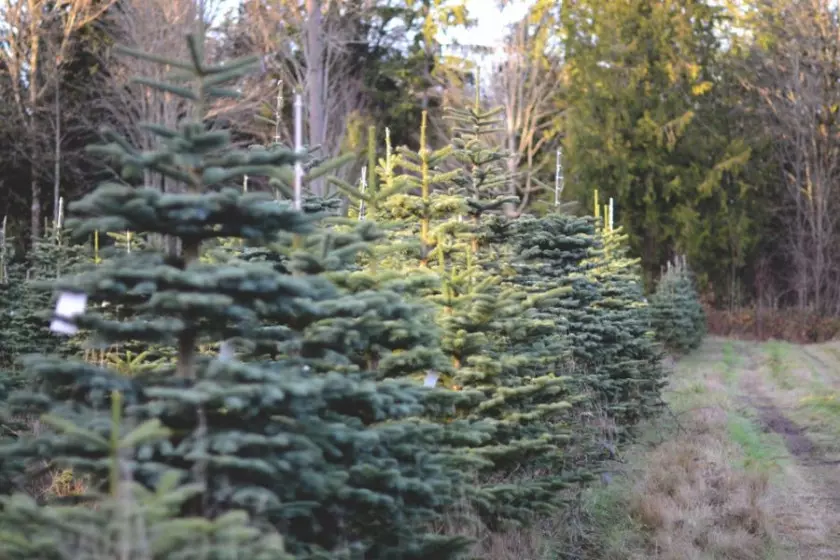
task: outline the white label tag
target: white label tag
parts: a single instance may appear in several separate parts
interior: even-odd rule
[[[432,387],[436,386],[436,384],[439,378],[439,373],[432,371],[428,371],[424,380],[424,386],[428,387]]]
[[[230,341],[223,341],[220,346],[219,354],[218,356],[219,360],[226,361],[231,360],[234,356],[235,353],[233,345]]]
[[[57,316],[51,321],[50,330],[56,333],[71,335],[76,333],[78,329],[75,325],[66,321],[80,315],[85,312],[87,301],[87,294],[63,292],[59,296],[54,313]]]

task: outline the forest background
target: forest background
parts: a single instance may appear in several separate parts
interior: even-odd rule
[[[581,215],[591,211],[594,193],[615,200],[615,222],[628,233],[633,253],[641,259],[649,290],[670,258],[685,254],[710,307],[726,312],[709,315],[712,331],[743,331],[769,337],[775,328],[792,330],[791,337],[816,340],[833,335],[840,310],[840,121],[840,13],[829,1],[585,0],[519,2],[419,0],[244,0],[238,3],[210,0],[28,0],[0,5],[0,195],[0,215],[7,216],[6,239],[14,239],[17,258],[23,257],[59,210],[59,199],[77,200],[112,172],[83,150],[107,123],[142,147],[152,140],[134,125],[144,120],[173,125],[183,114],[183,101],[165,93],[141,90],[130,78],[162,72],[150,63],[117,57],[112,48],[117,42],[162,55],[184,57],[184,37],[201,19],[212,28],[207,51],[217,59],[257,52],[262,55],[262,72],[237,84],[246,101],[214,108],[214,120],[232,129],[239,144],[293,143],[292,99],[296,90],[304,93],[304,140],[324,157],[360,153],[338,172],[342,179],[356,183],[365,164],[366,130],[375,123],[381,146],[387,128],[394,146],[417,145],[422,111],[429,114],[429,141],[433,149],[449,142],[443,108],[471,105],[478,75],[483,106],[506,109],[496,143],[511,153],[509,190],[522,200],[511,212],[541,212],[554,205],[556,180],[562,186],[561,201],[576,203]],[[798,321],[792,329],[772,324],[781,308]],[[316,180],[311,186],[314,195],[330,195],[331,183]],[[254,118],[256,111],[271,119],[279,107],[276,127]]]

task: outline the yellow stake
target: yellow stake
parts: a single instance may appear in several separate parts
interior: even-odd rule
[[[598,191],[596,188],[594,191],[594,206],[595,218],[599,218],[600,216],[600,209]]]

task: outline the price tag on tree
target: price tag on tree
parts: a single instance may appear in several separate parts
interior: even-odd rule
[[[68,292],[62,292],[59,296],[56,306],[53,319],[50,325],[50,330],[59,334],[74,335],[78,330],[77,326],[69,321],[85,312],[87,301],[87,294]]]
[[[227,361],[233,359],[235,354],[234,347],[232,342],[228,340],[221,343],[218,358],[223,361]]]
[[[426,375],[424,382],[424,386],[428,387],[432,387],[436,386],[436,384],[439,378],[439,374],[435,371],[429,370]]]

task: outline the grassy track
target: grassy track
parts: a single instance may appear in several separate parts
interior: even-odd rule
[[[840,342],[803,347],[781,342],[755,343],[711,337],[695,352],[673,363],[666,399],[670,410],[645,427],[641,439],[612,465],[606,482],[584,491],[577,508],[571,508],[562,519],[546,519],[534,529],[479,536],[475,557],[492,560],[840,560]]]
[[[840,342],[816,346],[800,346],[779,342],[755,343],[709,338],[701,349],[675,363],[667,398],[672,412],[648,428],[643,441],[626,455],[624,463],[616,465],[616,483],[587,492],[584,507],[596,543],[590,553],[576,557],[614,559],[627,558],[698,559],[840,559]]]

